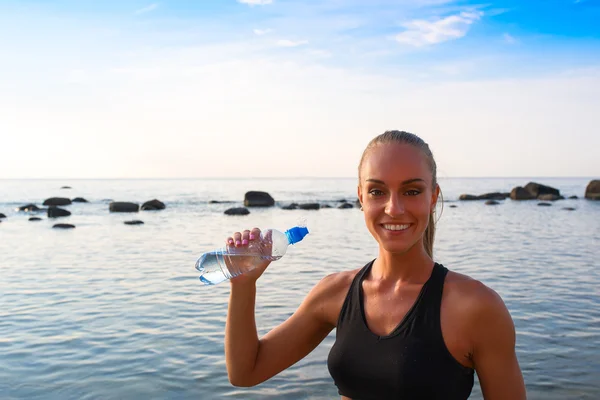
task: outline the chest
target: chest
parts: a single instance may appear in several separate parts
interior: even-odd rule
[[[453,301],[455,297],[450,294],[450,287],[446,292],[441,294],[441,300],[437,300],[437,304],[431,304],[431,296],[422,292],[422,285],[416,285],[392,292],[383,292],[364,284],[360,299],[362,303],[360,312],[366,328],[372,335],[380,337],[387,337],[399,331],[408,329],[407,325],[415,322],[428,331],[427,335],[438,336],[443,351],[447,351],[454,359],[464,367],[473,368],[473,364],[470,356],[472,347],[469,332],[465,332],[465,326],[462,322],[464,316]],[[422,315],[426,312],[432,312],[428,315]]]
[[[393,332],[403,322],[414,307],[419,297],[421,286],[415,286],[393,291],[382,291],[364,283],[362,290],[362,310],[366,324],[371,332],[379,336],[387,336]]]

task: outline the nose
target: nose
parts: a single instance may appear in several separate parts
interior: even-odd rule
[[[392,194],[389,199],[386,205],[385,211],[388,216],[392,217],[396,217],[404,214],[405,208],[402,200],[400,196],[396,194]]]

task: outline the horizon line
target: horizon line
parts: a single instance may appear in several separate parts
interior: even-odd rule
[[[33,180],[73,180],[77,181],[84,180],[248,180],[257,179],[266,180],[289,179],[357,179],[356,176],[347,177],[341,176],[327,176],[323,177],[307,176],[280,176],[278,177],[93,177],[89,178],[77,177],[61,177],[39,178],[26,177],[12,178],[0,178],[0,181]],[[522,176],[438,176],[438,179],[522,179],[526,178],[553,179],[600,179],[600,177],[588,176],[577,176],[573,175],[565,176],[544,176],[524,175]]]

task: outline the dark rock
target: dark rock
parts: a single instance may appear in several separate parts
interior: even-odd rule
[[[541,202],[536,205],[541,206],[549,206],[553,205],[551,203]]]
[[[554,194],[541,194],[543,195],[539,195],[537,199],[539,200],[546,201],[553,201],[565,199],[564,198],[563,196],[558,196]]]
[[[58,224],[53,225],[53,228],[64,229],[71,229],[75,228],[75,225],[69,224],[60,223]]]
[[[28,204],[18,208],[19,211],[29,212],[30,211],[40,211],[40,208],[38,207],[34,204]]]
[[[341,199],[337,201],[340,203],[347,203],[347,200],[345,199]]]
[[[52,197],[54,198],[49,198],[44,201],[42,205],[51,206],[64,206],[69,205],[73,202],[68,198]]]
[[[306,210],[319,210],[321,207],[319,203],[307,203],[303,204],[299,204],[298,207],[299,209]]]
[[[287,210],[294,210],[298,208],[298,204],[296,203],[292,203],[286,206],[283,206],[282,209]]]
[[[0,219],[7,218],[5,214],[1,213],[0,214]]]
[[[449,205],[450,208],[457,208],[457,205],[451,204],[453,205]]]
[[[68,211],[54,206],[52,206],[48,208],[47,214],[48,218],[53,218],[70,216],[71,214],[72,213]]]
[[[212,200],[208,202],[210,203],[208,204],[220,204],[221,202],[222,201]]]
[[[478,196],[469,194],[462,194],[459,196],[459,200],[466,201],[474,200],[478,200]]]
[[[71,200],[73,201],[71,202],[76,203],[87,203],[89,202],[85,199],[80,197],[77,197]]]
[[[229,215],[246,215],[250,214],[250,212],[247,208],[243,207],[237,207],[233,208],[230,208],[224,211],[224,214]]]
[[[569,199],[578,199],[578,196],[574,195],[572,196],[570,196]]]
[[[165,204],[157,199],[153,199],[153,200],[143,203],[141,210],[162,210],[166,208]]]
[[[529,182],[525,187],[526,191],[527,190],[533,195],[537,198],[538,196],[548,194],[553,194],[557,196],[560,196],[560,191],[557,189],[544,185],[533,182]]]
[[[332,208],[332,206],[327,204],[325,204],[320,207],[322,208]],[[339,208],[353,208],[351,207],[340,207],[342,206],[338,207]]]
[[[109,211],[112,212],[138,212],[139,210],[139,205],[135,203],[127,202],[111,202],[109,205]]]
[[[600,200],[600,180],[593,180],[586,186],[585,197],[586,199],[595,200]]]
[[[269,207],[274,206],[275,202],[273,198],[269,193],[260,191],[250,191],[245,193],[244,200],[244,206],[249,207]]]
[[[494,200],[488,200],[484,203],[487,205],[496,205],[501,204],[498,201]]]
[[[575,208],[571,207],[563,207],[563,210],[573,211],[576,210]]]
[[[518,186],[513,189],[510,194],[510,198],[513,200],[533,200],[538,196],[534,196],[531,192],[526,189],[522,187]]]
[[[344,203],[342,204],[336,208],[340,209],[347,209],[354,208],[352,204],[348,203]],[[325,208],[325,206],[322,207]]]
[[[73,189],[69,186],[62,186],[61,189]]]
[[[31,217],[30,216],[29,221],[41,221],[42,219],[43,218],[35,217]]]
[[[480,200],[505,200],[508,196],[509,198],[510,194],[506,195],[506,193],[494,192],[491,193],[487,193],[476,197]]]
[[[38,211],[41,209],[34,204],[26,204],[28,205],[20,206],[18,209],[18,211],[22,211],[26,212],[33,211]]]
[[[129,225],[140,225],[144,224],[144,222],[140,220],[133,220],[129,221],[124,221],[124,224]]]

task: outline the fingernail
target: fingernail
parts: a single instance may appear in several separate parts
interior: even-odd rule
[[[246,239],[245,238],[242,242],[243,246],[244,245],[248,244],[248,240]]]
[[[232,244],[234,242],[233,239],[229,239],[228,242],[230,244]]]
[[[236,242],[236,245],[240,245],[241,243],[238,239]]]
[[[254,240],[255,239],[255,235],[254,234],[250,234],[249,236],[250,240]]]

